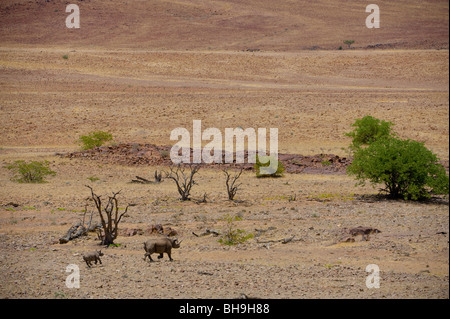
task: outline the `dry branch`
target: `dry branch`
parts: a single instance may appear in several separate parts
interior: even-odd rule
[[[286,244],[290,242],[293,242],[302,241],[302,239],[295,239],[294,240],[295,236],[292,236],[290,237],[277,240],[269,240],[265,241],[257,240],[257,243],[263,244],[272,243],[279,243]]]
[[[71,227],[64,236],[59,239],[60,244],[63,244],[69,242],[69,241],[82,236],[87,235],[88,232],[91,232],[102,226],[98,223],[92,223],[93,212],[91,212],[89,223],[86,226],[85,222],[85,218],[87,211],[87,206],[86,204],[82,220],[72,226]]]
[[[205,232],[201,233],[202,234],[197,234],[193,232],[192,233],[193,235],[197,237],[201,237],[209,235],[211,235],[211,234],[216,237],[220,235],[220,234],[218,231],[214,230],[206,229]]]
[[[155,169],[155,174],[154,176],[155,180],[153,181],[151,181],[142,177],[138,176],[137,175],[135,180],[134,178],[131,182],[131,183],[148,184],[157,184],[161,183],[162,179],[162,173],[158,173],[157,169],[156,171]]]
[[[260,237],[262,233],[264,233],[271,230],[275,230],[277,228],[272,226],[266,229],[255,229],[256,233],[257,232],[255,236],[256,237]]]
[[[204,192],[203,199],[199,200],[196,200],[195,203],[197,204],[208,203],[208,199],[207,201],[208,196],[206,192],[205,194]]]

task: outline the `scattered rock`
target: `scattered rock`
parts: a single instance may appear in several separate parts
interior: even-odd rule
[[[10,202],[1,206],[8,207],[6,206],[19,207],[20,205],[20,204],[12,202]]]
[[[129,165],[162,166],[170,166],[172,163],[170,157],[163,155],[169,153],[171,146],[161,146],[150,144],[124,143],[113,146],[103,146],[88,150],[69,153],[61,156],[68,158],[86,158],[112,164]],[[345,174],[346,168],[351,163],[351,159],[332,154],[321,154],[309,156],[305,156],[297,154],[283,154],[279,153],[279,160],[284,164],[286,173],[335,174]],[[204,164],[209,166],[222,169],[236,164]],[[239,166],[247,170],[253,170],[253,164],[247,163]],[[244,151],[244,161],[247,162],[248,156],[248,151]],[[140,179],[139,182],[145,182],[145,179]],[[193,156],[193,151],[191,148],[191,156]]]
[[[142,229],[138,228],[126,228],[124,229],[119,229],[118,233],[119,233],[120,236],[129,237],[130,237],[140,234],[138,235],[142,235],[144,233]]]
[[[170,227],[169,226],[164,228],[161,224],[157,224],[151,226],[144,230],[141,228],[125,228],[119,229],[119,235],[121,236],[128,237],[132,237],[138,235],[145,235],[147,236],[153,234],[158,234],[165,235],[170,237],[178,235],[178,231]]]

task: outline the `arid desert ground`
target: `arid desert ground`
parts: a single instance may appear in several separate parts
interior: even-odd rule
[[[279,6],[270,1],[73,1],[81,7],[81,28],[77,30],[64,27],[66,1],[5,1],[0,4],[0,275],[0,298],[239,298],[242,294],[260,298],[449,298],[449,196],[439,196],[425,202],[390,200],[377,196],[379,188],[355,186],[355,179],[341,172],[285,174],[282,178],[257,179],[254,171],[244,171],[235,202],[227,200],[224,174],[217,168],[201,167],[189,202],[180,202],[174,182],[165,178],[161,184],[131,184],[136,175],[152,179],[155,170],[167,170],[168,166],[153,166],[66,156],[81,149],[76,140],[82,135],[103,129],[114,136],[113,146],[123,143],[173,145],[169,133],[178,126],[192,130],[193,120],[202,120],[203,128],[279,128],[279,153],[308,155],[333,154],[347,158],[350,140],[346,135],[355,119],[368,115],[393,122],[397,135],[422,142],[440,157],[448,172],[449,149],[449,88],[448,1],[380,1],[382,27],[377,31],[365,28],[365,1],[280,1]],[[83,215],[90,194],[87,184],[104,197],[120,190],[120,208],[133,203],[120,225],[123,230],[144,230],[158,224],[175,229],[183,241],[180,248],[172,251],[173,263],[165,257],[152,263],[144,260],[143,242],[157,235],[141,232],[131,235],[124,232],[115,240],[117,247],[101,247],[95,233],[60,245],[59,240]],[[6,165],[16,160],[48,160],[56,175],[43,184],[14,183]],[[243,244],[226,246],[215,235],[195,236],[208,230],[225,231],[225,216],[239,216],[232,226],[255,235]],[[359,236],[347,243],[345,230],[359,226],[372,227],[382,231],[365,241]],[[65,283],[69,263],[80,266],[80,289],[68,289]],[[380,288],[368,289],[366,267],[372,263],[380,267]],[[81,254],[98,249],[103,251],[102,263],[88,269]],[[353,49],[348,49],[341,41],[354,38]],[[280,240],[294,237],[284,245]]]

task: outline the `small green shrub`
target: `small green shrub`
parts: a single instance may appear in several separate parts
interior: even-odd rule
[[[54,293],[54,298],[57,299],[67,299],[68,297],[69,296],[65,293],[60,291],[58,291]]]
[[[238,216],[233,216],[227,215],[222,218],[227,222],[222,237],[218,241],[223,244],[228,245],[235,245],[243,243],[249,239],[253,238],[254,235],[243,230],[236,228],[234,224],[235,221],[240,221],[243,219]]]
[[[285,169],[284,166],[280,160],[276,161],[275,158],[268,156],[262,156],[256,155],[256,162],[254,166],[254,167],[256,171],[256,175],[258,178],[265,177],[282,177]],[[263,172],[261,172],[261,168],[264,167],[269,167],[269,165],[276,167],[276,172],[272,174],[267,174]]]
[[[328,160],[324,161],[321,162],[322,166],[326,167],[331,166],[332,163]]]
[[[49,161],[35,161],[27,162],[22,160],[19,160],[4,167],[14,172],[14,176],[11,180],[21,183],[45,183],[45,177],[50,176],[56,175],[56,172],[52,171],[49,167]]]
[[[100,180],[100,178],[93,176],[86,178],[92,182],[95,182],[99,180]]]
[[[162,150],[161,149],[160,154],[163,159],[169,159],[170,157],[170,151],[168,150]]]
[[[113,137],[111,133],[100,131],[95,131],[97,132],[92,132],[87,135],[84,135],[79,138],[79,143],[80,143],[83,150],[88,150],[93,148],[102,146],[104,143],[113,140]]]
[[[67,60],[69,58],[68,55],[63,55],[63,59]]]

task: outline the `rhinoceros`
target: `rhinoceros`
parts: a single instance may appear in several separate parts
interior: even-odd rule
[[[144,261],[148,257],[151,263],[154,260],[150,257],[154,253],[159,253],[158,259],[163,258],[163,254],[166,252],[171,262],[173,260],[171,256],[171,252],[172,248],[179,248],[182,241],[180,241],[176,238],[171,238],[166,237],[162,238],[150,239],[144,243],[144,248],[146,252],[144,256]]]

